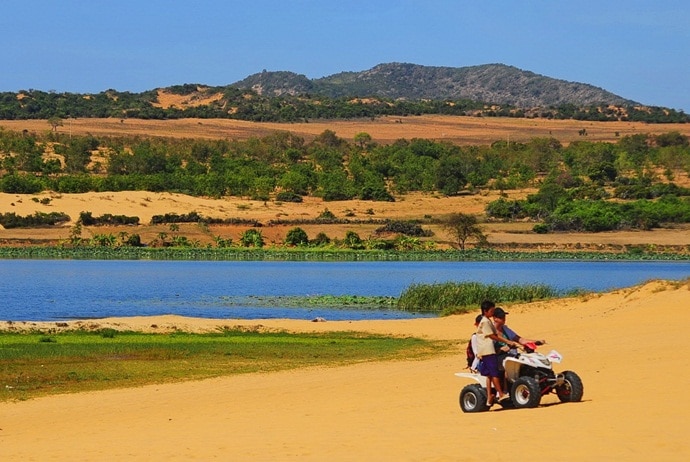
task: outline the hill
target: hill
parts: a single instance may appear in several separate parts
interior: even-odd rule
[[[111,89],[95,94],[56,93],[30,89],[14,93],[8,92],[0,93],[0,120],[51,119],[79,118],[156,119],[230,119],[260,122],[305,122],[328,119],[372,119],[380,117],[432,114],[436,115],[529,118],[592,121],[622,121],[664,123],[687,123],[690,118],[681,111],[666,108],[645,106],[592,85],[555,79],[501,64],[492,64],[460,68],[435,67],[389,62],[361,72],[344,72],[317,79],[287,71],[272,72],[264,71],[229,85],[221,86],[188,83],[136,93],[122,92]]]
[[[556,79],[502,64],[491,64],[456,68],[427,66],[405,63],[389,63],[378,65],[369,70],[358,72],[344,72],[313,80],[301,75],[288,72],[264,72],[253,75],[231,85],[241,89],[251,89],[260,94],[273,96],[307,94],[326,96],[333,98],[346,97],[377,97],[395,99],[420,100],[424,99],[435,100],[462,99],[523,108],[556,106],[570,104],[580,107],[595,105],[638,105],[638,103],[591,85]]]

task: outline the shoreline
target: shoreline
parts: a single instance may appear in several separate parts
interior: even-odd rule
[[[508,250],[473,248],[465,250],[447,249],[410,251],[376,250],[360,250],[324,247],[320,248],[299,248],[281,247],[255,248],[233,247],[228,248],[192,247],[168,247],[164,248],[144,247],[56,246],[20,246],[0,247],[0,259],[36,259],[49,260],[72,259],[115,260],[184,260],[213,261],[412,261],[512,261],[533,260],[558,261],[690,261],[690,253],[684,252],[687,246],[668,246],[662,249],[653,246],[648,249],[633,246],[622,251],[555,250],[551,249],[544,249],[536,251],[512,249]],[[681,250],[676,252],[668,251],[669,247]]]

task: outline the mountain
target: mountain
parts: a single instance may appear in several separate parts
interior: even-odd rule
[[[358,72],[344,72],[317,79],[309,79],[305,76],[286,71],[257,73],[231,85],[241,89],[251,89],[264,96],[297,95],[309,94],[317,96],[340,97],[373,97],[412,100],[456,100],[463,99],[524,108],[557,106],[567,104],[583,107],[594,105],[634,105],[638,103],[591,85],[551,78],[503,64],[492,64],[464,67],[437,67],[403,63],[388,63],[378,65],[369,70]]]
[[[260,122],[293,122],[317,119],[346,119],[433,114],[484,117],[532,117],[597,121],[617,120],[656,123],[690,123],[690,116],[672,109],[642,105],[591,85],[551,78],[502,64],[491,64],[458,68],[425,66],[401,63],[387,63],[362,72],[343,72],[317,79],[310,79],[303,75],[287,71],[263,71],[229,85],[215,86],[188,83],[136,93],[109,90],[96,94],[59,93],[36,90],[23,90],[17,93],[0,92],[0,120],[99,117],[158,119],[181,118],[229,118]]]

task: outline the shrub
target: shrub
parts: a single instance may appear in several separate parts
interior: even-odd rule
[[[375,232],[378,234],[385,233],[393,233],[402,234],[407,236],[426,237],[432,235],[432,231],[426,231],[417,223],[413,221],[402,221],[394,220],[392,221],[388,221],[384,226],[377,228]]]
[[[51,226],[70,221],[70,217],[64,213],[60,212],[55,212],[47,213],[37,212],[33,215],[26,216],[22,217],[17,215],[13,212],[7,212],[9,213],[0,214],[0,225],[8,229],[13,228],[25,228],[45,226]]]
[[[304,245],[308,244],[309,241],[307,233],[300,227],[296,227],[288,231],[285,241],[285,245],[297,246]]]
[[[319,232],[316,236],[312,241],[310,241],[311,244],[317,246],[321,246],[329,244],[332,240],[323,232]]]
[[[152,216],[151,221],[152,224],[180,223],[195,223],[200,222],[205,220],[196,212],[194,211],[187,214],[179,215],[175,213],[169,213],[162,215],[156,215]]]
[[[139,225],[139,217],[133,216],[117,215],[105,214],[99,217],[93,217],[91,212],[81,212],[79,220],[86,226],[111,225]]]
[[[80,175],[76,176],[65,176],[57,179],[55,186],[56,191],[63,193],[83,193],[95,190],[93,178],[87,175]]]
[[[537,224],[533,226],[533,231],[538,234],[547,234],[549,230],[549,227],[545,224]]]
[[[214,239],[215,243],[218,248],[227,248],[232,246],[232,239],[230,238],[223,238],[219,236],[215,236]]]
[[[293,192],[286,191],[282,191],[284,192],[281,192],[276,195],[276,199],[277,201],[288,202],[299,203],[303,202],[303,200],[302,196]]]
[[[261,231],[254,229],[250,229],[245,231],[240,238],[240,244],[245,247],[255,247],[260,248],[264,246],[264,240]]]
[[[526,201],[522,200],[517,200],[509,201],[503,198],[500,198],[489,203],[486,208],[486,212],[488,216],[506,220],[511,220],[525,218],[527,215],[525,208]]]
[[[380,201],[391,202],[395,202],[394,198],[383,186],[377,187],[366,186],[361,189],[360,195],[360,199],[365,200]]]
[[[318,221],[322,221],[326,222],[329,221],[334,220],[337,218],[336,217],[331,211],[326,208],[321,212],[317,218]]]
[[[46,189],[45,184],[40,179],[30,175],[19,175],[12,174],[4,176],[0,182],[0,190],[5,193],[28,194],[33,194],[38,193]]]
[[[344,240],[344,244],[348,247],[354,249],[362,249],[363,247],[362,241],[360,237],[356,232],[350,230],[346,232],[346,235]]]
[[[141,247],[142,245],[141,238],[139,234],[132,234],[127,236],[124,240],[124,244],[128,246],[135,247]]]

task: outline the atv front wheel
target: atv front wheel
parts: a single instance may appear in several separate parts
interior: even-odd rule
[[[480,384],[471,384],[464,387],[461,392],[459,398],[459,403],[463,412],[469,413],[486,411],[490,408],[486,405],[487,397],[486,391]]]
[[[583,394],[583,384],[579,376],[574,371],[566,371],[562,374],[564,377],[564,384],[555,387],[558,397],[561,402],[577,402],[581,401]]]
[[[541,394],[539,384],[537,380],[531,377],[519,377],[513,384],[510,397],[516,408],[533,408],[539,405],[541,398]]]

